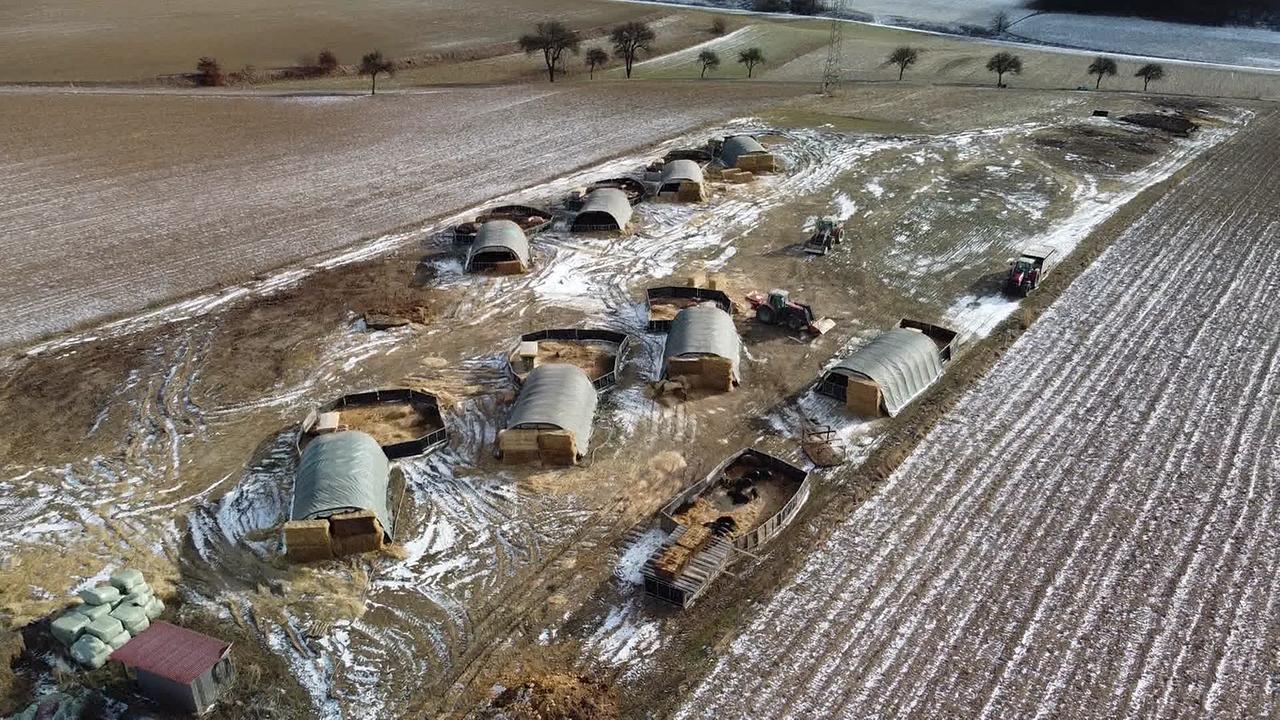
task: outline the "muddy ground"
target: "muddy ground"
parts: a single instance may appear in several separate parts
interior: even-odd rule
[[[308,276],[283,292],[125,336],[58,347],[8,362],[0,392],[5,521],[17,529],[1,548],[4,612],[19,625],[60,605],[63,595],[115,562],[139,563],[172,593],[183,617],[237,624],[258,641],[239,646],[249,659],[288,667],[299,694],[261,707],[280,713],[306,711],[329,717],[468,710],[485,697],[512,651],[580,632],[586,663],[628,669],[662,647],[661,630],[628,583],[611,580],[655,509],[676,490],[748,443],[798,460],[794,434],[805,417],[832,424],[865,458],[892,423],[861,424],[803,391],[830,358],[906,316],[951,324],[980,337],[1016,308],[994,292],[1004,258],[1029,239],[1070,249],[1120,205],[1226,135],[1239,115],[1228,108],[1202,108],[1207,132],[1191,142],[1088,117],[1085,99],[1055,94],[1029,101],[1021,122],[986,122],[981,97],[946,130],[868,134],[766,117],[736,126],[760,130],[789,169],[746,186],[718,186],[701,206],[641,205],[636,232],[624,238],[573,236],[556,227],[533,242],[534,270],[527,276],[497,279],[464,275],[443,227],[426,227],[411,243],[374,260]],[[432,389],[446,400],[452,443],[438,455],[402,463],[408,489],[397,510],[396,549],[384,556],[291,569],[279,556],[276,531],[288,508],[295,425],[309,407],[347,391],[401,384]],[[499,466],[492,457],[493,440],[512,395],[504,356],[521,332],[582,323],[621,329],[638,336],[620,387],[604,398],[585,467],[555,472]],[[743,388],[733,394],[668,405],[648,399],[645,382],[655,377],[662,339],[644,333],[643,287],[704,270],[720,271],[734,296],[782,285],[839,322],[833,334],[811,342],[738,318],[745,342]],[[849,238],[829,257],[815,261],[798,250],[807,223],[827,213],[849,221]],[[588,180],[640,168],[659,148],[526,193],[529,202],[551,201]],[[427,322],[369,333],[358,318],[392,304]],[[837,102],[806,111],[851,121]],[[578,631],[557,629],[572,616]],[[668,146],[703,140],[703,133]]]

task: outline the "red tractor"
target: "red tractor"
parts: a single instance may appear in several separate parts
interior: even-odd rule
[[[757,320],[769,325],[782,325],[797,331],[807,331],[817,335],[822,335],[834,327],[834,321],[827,318],[817,319],[810,305],[790,301],[788,291],[774,288],[766,296],[758,292],[747,295],[746,299],[754,309]]]
[[[1041,245],[1033,245],[1025,248],[1018,258],[1009,260],[1005,283],[1005,292],[1011,295],[1024,297],[1037,288],[1040,282],[1046,277],[1056,264],[1058,252],[1053,248]]]

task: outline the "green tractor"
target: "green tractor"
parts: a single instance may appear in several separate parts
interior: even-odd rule
[[[809,254],[816,255],[826,255],[835,244],[839,244],[843,238],[843,228],[836,219],[829,217],[822,217],[817,223],[814,231],[804,244],[804,251]]]

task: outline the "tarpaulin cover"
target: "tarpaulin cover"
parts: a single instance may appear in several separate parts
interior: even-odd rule
[[[663,355],[664,367],[669,358],[687,356],[716,355],[730,360],[734,382],[740,382],[739,364],[740,358],[740,339],[731,316],[713,304],[705,303],[681,310],[672,321]]]
[[[363,510],[372,511],[382,524],[387,541],[391,540],[392,525],[387,506],[390,463],[376,440],[364,433],[353,431],[319,435],[307,445],[301,457],[295,483],[291,520],[320,519],[345,512]]]
[[[504,249],[510,251],[524,268],[529,265],[530,255],[529,243],[524,232],[518,224],[510,220],[501,219],[487,221],[480,228],[468,255],[467,268],[471,268],[474,258],[481,253],[488,253]]]
[[[573,433],[579,455],[585,455],[588,450],[594,415],[598,400],[595,388],[585,373],[575,365],[560,363],[551,363],[538,366],[526,378],[508,420],[508,428],[536,428],[542,426],[553,426]]]
[[[739,135],[725,139],[720,152],[720,160],[727,167],[736,167],[741,157],[748,155],[766,153],[765,149],[755,138],[748,135]]]
[[[625,192],[615,188],[602,188],[591,191],[585,198],[581,209],[573,222],[574,231],[589,230],[606,227],[619,230],[625,229],[632,216],[632,207]]]
[[[942,375],[943,369],[937,346],[932,339],[915,330],[899,328],[885,332],[837,364],[828,372],[849,377],[862,377],[872,380],[880,387],[886,411],[891,416],[896,414],[920,393]]]
[[[679,159],[668,162],[664,165],[661,178],[661,184],[684,182],[703,183],[703,172],[696,162],[686,159]]]

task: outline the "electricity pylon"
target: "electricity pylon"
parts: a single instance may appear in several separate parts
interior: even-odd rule
[[[833,92],[840,81],[840,76],[842,60],[842,31],[844,23],[840,19],[845,13],[845,0],[827,0],[828,12],[832,19],[830,25],[830,37],[826,62],[824,67],[821,88],[821,92],[825,94]]]

